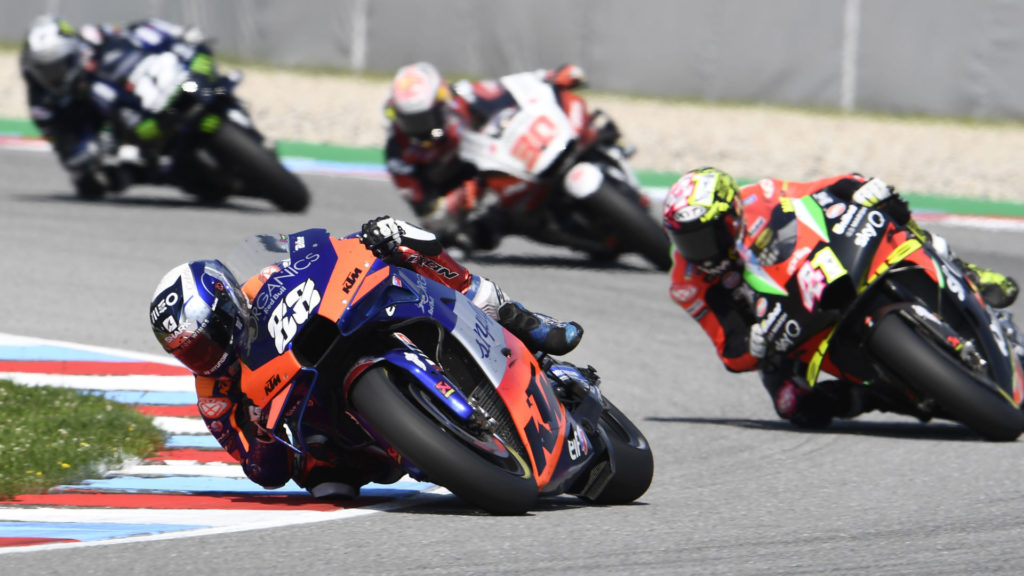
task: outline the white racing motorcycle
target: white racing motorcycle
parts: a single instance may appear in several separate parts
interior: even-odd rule
[[[638,253],[661,271],[671,267],[670,244],[658,221],[650,214],[648,200],[640,193],[638,180],[627,162],[633,151],[620,143],[620,132],[612,120],[600,110],[589,112],[583,98],[570,90],[557,88],[530,71],[501,77],[498,82],[503,94],[490,102],[502,102],[505,106],[484,116],[477,130],[466,130],[462,135],[459,158],[478,167],[480,199],[466,217],[469,222],[490,210],[501,210],[509,233],[584,252],[601,261],[613,260],[623,253]],[[456,93],[473,89],[466,80],[455,84]]]

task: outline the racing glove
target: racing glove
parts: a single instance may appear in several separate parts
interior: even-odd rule
[[[385,259],[393,254],[401,244],[404,231],[398,220],[388,216],[384,216],[373,219],[362,225],[360,240],[377,258]]]
[[[584,86],[586,81],[584,70],[580,66],[572,64],[567,64],[551,70],[545,71],[544,76],[544,80],[549,83],[559,87],[571,89]]]
[[[899,194],[894,191],[894,187],[877,178],[870,178],[853,193],[852,201],[858,204],[883,211],[900,225],[905,225],[910,221],[911,216],[908,204]]]
[[[443,250],[443,246],[435,234],[404,221],[387,216],[382,216],[369,221],[361,227],[360,241],[365,246],[378,258],[386,259],[394,254],[400,246],[406,246],[415,251],[428,256],[438,256]]]
[[[727,272],[740,270],[740,266],[738,262],[731,256],[717,261],[711,260],[707,260],[696,264],[696,268],[701,272],[707,276],[709,280],[717,279]]]
[[[751,356],[759,359],[763,359],[767,353],[766,332],[766,328],[762,320],[751,325],[748,340],[748,349]]]

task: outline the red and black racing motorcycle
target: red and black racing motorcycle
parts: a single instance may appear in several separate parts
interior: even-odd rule
[[[814,387],[822,371],[865,387],[881,410],[911,415],[925,421],[936,417],[961,422],[989,440],[1014,441],[1024,430],[1024,373],[1009,336],[1016,331],[1007,318],[986,305],[975,287],[954,262],[947,261],[930,245],[880,211],[842,201],[825,191],[798,198],[759,191],[745,203],[744,220],[761,223],[755,233],[746,232],[738,245],[745,262],[744,281],[752,290],[756,314],[767,327],[769,357],[797,359],[806,386]]]

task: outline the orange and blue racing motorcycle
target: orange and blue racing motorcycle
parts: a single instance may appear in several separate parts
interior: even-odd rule
[[[521,514],[531,509],[541,497],[568,494],[601,504],[631,503],[648,489],[653,473],[652,451],[642,432],[601,392],[596,371],[533,352],[459,292],[404,268],[388,265],[365,248],[357,236],[337,238],[318,228],[282,237],[251,238],[247,245],[265,253],[257,260],[280,262],[252,299],[248,345],[242,356],[242,389],[261,409],[262,425],[296,452],[307,452],[304,421],[332,422],[333,443],[349,448],[377,447],[413,478],[442,486],[468,503],[494,514]]]

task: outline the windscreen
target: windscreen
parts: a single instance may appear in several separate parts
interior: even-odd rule
[[[259,234],[248,237],[236,246],[223,262],[232,272],[240,282],[244,282],[267,267],[289,259],[289,234]]]

